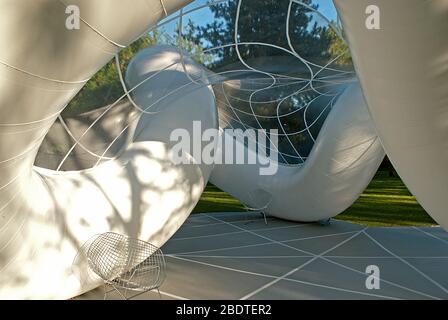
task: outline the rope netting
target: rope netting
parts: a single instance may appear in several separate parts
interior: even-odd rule
[[[50,131],[42,145],[36,163],[41,166],[59,170],[73,170],[87,168],[115,158],[133,139],[135,124],[141,115],[154,116],[161,111],[160,103],[178,91],[193,86],[211,86],[215,94],[221,128],[248,129],[276,129],[275,134],[278,139],[277,145],[266,143],[263,148],[275,148],[281,163],[289,165],[302,165],[310,153],[328,114],[347,85],[355,79],[352,63],[332,1],[326,0],[218,0],[212,1],[196,0],[185,8],[167,17],[118,54],[113,60],[97,73],[71,102]],[[133,57],[141,50],[157,44],[168,44],[179,48],[180,59],[153,73],[131,88],[126,81],[126,70]],[[166,91],[156,96],[150,104],[142,105],[135,100],[134,93],[139,87],[154,83],[163,73],[179,69],[187,75],[188,81],[181,87]],[[203,65],[209,72],[197,74],[188,68],[188,62],[192,60]]]

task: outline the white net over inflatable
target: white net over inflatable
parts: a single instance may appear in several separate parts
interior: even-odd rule
[[[342,37],[335,10],[331,1],[261,0],[227,0],[209,1],[197,0],[181,10],[169,16],[120,53],[91,79],[83,89],[70,103],[50,131],[40,149],[36,162],[40,166],[60,170],[74,170],[88,168],[116,157],[132,139],[132,129],[140,114],[152,115],[160,112],[159,104],[174,92],[167,92],[154,98],[150,105],[139,105],[133,98],[134,89],[144,84],[140,83],[132,88],[126,81],[126,70],[135,55],[144,48],[156,45],[167,44],[177,47],[182,56],[182,60],[168,66],[143,81],[146,85],[155,84],[161,75],[179,69],[187,73],[191,83],[201,83],[205,86],[212,85],[217,103],[221,128],[260,129],[277,129],[272,134],[278,135],[278,142],[275,146],[279,161],[285,164],[300,165],[306,161],[328,113],[348,83],[353,82],[354,74],[349,51]],[[205,66],[210,72],[206,74],[192,74],[183,61],[188,57]]]
[[[170,239],[193,211],[209,181],[250,208],[262,208],[271,217],[302,222],[313,222],[334,217],[350,207],[370,182],[384,157],[383,143],[400,176],[435,220],[446,229],[446,156],[440,152],[446,145],[446,122],[443,113],[446,103],[446,77],[442,71],[446,49],[447,11],[440,1],[401,0],[376,2],[389,13],[381,20],[382,29],[395,32],[371,32],[360,17],[370,0],[147,0],[69,1],[79,8],[80,30],[67,28],[67,1],[41,0],[5,0],[0,2],[4,28],[0,28],[0,38],[5,47],[0,53],[0,86],[2,90],[0,113],[0,248],[0,298],[69,298],[93,288],[93,281],[82,284],[72,276],[73,257],[92,235],[109,231],[145,240],[161,248]],[[182,151],[182,157],[191,163],[179,163],[173,160],[171,132],[183,128],[204,149],[204,138],[195,136],[194,121],[201,123],[203,131],[212,129],[215,140],[228,135],[215,129],[274,129],[268,135],[269,140],[278,140],[277,144],[255,141],[259,159],[264,147],[279,155],[278,160],[266,164],[212,163],[198,162],[195,152]],[[256,155],[249,137],[235,144],[250,155]],[[217,154],[229,155],[228,148],[217,145]],[[422,166],[415,153],[425,154],[426,166]],[[334,1],[344,26],[342,30],[333,6]],[[351,54],[357,63],[358,75],[354,75]],[[352,49],[349,53],[342,35],[346,35]]]

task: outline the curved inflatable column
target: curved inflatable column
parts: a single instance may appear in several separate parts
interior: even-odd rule
[[[447,168],[448,156],[448,1],[444,0],[423,1],[419,0],[398,0],[394,1],[382,0],[371,1],[365,0],[335,0],[353,56],[354,62],[368,106],[383,145],[395,168],[407,186],[427,212],[444,228],[448,230],[448,172]],[[368,30],[365,23],[367,17],[364,13],[368,5],[376,5],[380,13],[380,30]]]
[[[211,182],[250,206],[257,207],[268,198],[272,199],[265,213],[276,217],[296,221],[315,221],[335,216],[351,206],[367,186],[376,172],[384,156],[384,152],[379,142],[363,98],[361,90],[358,84],[354,84],[347,87],[333,107],[323,126],[307,161],[301,166],[286,166],[279,163],[277,172],[273,175],[260,175],[260,165],[216,165],[211,178]],[[219,158],[225,152],[220,148]]]
[[[209,71],[192,60],[187,54],[180,51],[177,47],[166,45],[157,45],[140,51],[131,62],[128,67],[126,75],[126,81],[129,88],[137,86],[136,93],[133,97],[135,103],[146,110],[140,119],[135,132],[135,141],[162,141],[166,143],[172,148],[184,146],[182,150],[190,154],[208,179],[214,165],[202,163],[202,151],[210,144],[209,140],[217,143],[218,116],[213,91],[208,84],[208,77]],[[209,129],[213,129],[214,135],[208,137],[207,141],[202,141],[202,134]],[[173,149],[174,153],[179,149]]]
[[[90,170],[62,173],[32,167],[38,148],[53,122],[70,99],[77,93],[87,80],[121,48],[136,38],[146,29],[173,11],[191,1],[164,0],[165,8],[160,0],[106,1],[72,0],[69,5],[79,5],[82,21],[80,30],[65,29],[66,18],[64,1],[42,0],[5,0],[0,3],[0,86],[2,94],[0,98],[0,298],[68,298],[91,288],[94,283],[82,288],[71,274],[71,263],[82,243],[95,233],[113,230],[142,238],[161,245],[176,231],[199,197],[206,182],[203,174],[198,166],[176,166],[169,159],[168,144],[161,142],[139,142],[131,145],[121,158]],[[172,216],[173,212],[180,212],[180,216]],[[167,211],[159,210],[167,204]]]

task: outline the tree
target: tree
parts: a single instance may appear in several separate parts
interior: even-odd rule
[[[196,29],[193,21],[189,20],[183,27],[181,36],[176,36],[176,46],[184,51],[188,53],[191,58],[198,63],[202,64],[207,65],[213,61],[213,57],[203,52],[203,46],[199,43],[193,41],[197,35]],[[178,35],[180,27],[178,23],[175,30]]]
[[[244,0],[241,5],[238,23],[238,42],[260,42],[274,45],[289,49],[288,41],[286,35],[287,30],[286,25],[289,1],[281,0]],[[327,30],[330,29],[327,25],[320,23],[310,9],[294,3],[292,6],[289,24],[289,31],[293,46],[304,59],[327,61],[331,54],[328,49],[333,39]],[[238,1],[230,1],[226,3],[216,4],[210,8],[214,16],[214,21],[204,26],[197,26],[196,41],[212,48],[235,43],[234,35],[237,18],[237,11]],[[240,50],[245,59],[276,55],[285,55],[284,52],[261,45],[239,45]],[[214,67],[218,69],[237,60],[237,55],[234,47],[229,47],[218,52]],[[303,2],[316,10],[318,5],[312,4],[312,0],[304,0]]]
[[[64,110],[62,116],[72,116],[98,108],[111,104],[120,98],[124,93],[119,77],[115,59],[112,59],[99,71],[91,78]],[[119,57],[122,73],[126,69],[130,61],[135,55],[139,51],[149,46],[156,44],[159,36],[158,32],[152,32],[140,38],[124,49],[119,53]]]
[[[216,72],[239,69],[246,69],[239,59],[235,46],[228,46],[235,43],[235,33],[236,23],[238,28],[237,39],[239,43],[250,43],[238,45],[243,61],[252,67],[265,71],[306,78],[310,76],[309,71],[300,60],[281,50],[260,43],[273,45],[290,50],[287,34],[288,31],[292,47],[301,57],[313,63],[325,66],[336,57],[341,56],[334,64],[346,66],[352,62],[347,47],[334,30],[313,11],[305,6],[293,3],[290,10],[289,25],[287,29],[289,0],[245,0],[241,2],[239,19],[237,19],[238,0],[212,5],[210,9],[214,17],[213,21],[203,26],[195,26],[196,32],[189,35],[196,42],[207,48],[225,47],[214,51],[214,61],[209,67]],[[310,90],[290,97],[282,103],[280,114],[291,114],[290,116],[275,118],[278,101],[248,105],[244,91],[232,89],[232,86],[226,86],[229,96],[232,96],[230,104],[244,112],[231,110],[221,103],[219,110],[235,118],[240,118],[245,124],[256,128],[260,125],[265,129],[277,129],[280,134],[283,128],[287,133],[300,131],[306,127],[303,107],[320,94]],[[330,109],[320,112],[328,105],[330,98],[323,97],[309,108],[306,115],[308,121],[316,119],[315,125],[311,130],[312,138],[307,130],[300,134],[279,137],[279,150],[294,156],[297,150],[302,156],[308,156],[314,141]],[[277,100],[294,92],[301,84],[288,86],[279,86],[270,92],[272,100]],[[217,98],[221,101],[225,101],[223,88],[218,84],[214,88]],[[257,85],[250,84],[249,80],[241,82],[245,89],[256,89]],[[317,11],[319,7],[311,0],[301,1]],[[294,158],[285,156],[287,163],[302,162]],[[233,121],[231,126],[242,127],[237,121]],[[252,113],[251,106],[256,116],[248,116]]]
[[[342,39],[336,33],[332,28],[328,28],[327,33],[330,40],[328,51],[332,59],[339,57],[335,62],[336,65],[344,67],[352,66],[352,57],[350,51],[348,47]]]

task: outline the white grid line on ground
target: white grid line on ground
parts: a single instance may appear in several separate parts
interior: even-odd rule
[[[168,293],[164,291],[161,291],[160,289],[160,294],[173,298],[179,300],[190,300],[188,299],[174,294]]]
[[[219,222],[207,223],[200,225],[188,225],[188,222],[181,227],[186,228],[198,228],[211,226],[220,225],[224,224],[224,222]],[[246,219],[231,221],[234,223],[240,223],[247,222],[247,223],[263,221],[264,224],[264,222],[263,218],[259,218],[261,219],[254,219],[244,220]],[[203,215],[203,213],[197,213],[197,214],[189,219],[190,222],[194,222],[193,218],[197,218],[195,216]],[[266,217],[268,221],[281,221],[281,220],[274,218],[270,217]]]
[[[417,227],[413,227],[413,228],[430,237],[443,242],[443,243],[448,244],[448,240],[443,239],[422,229]]]
[[[337,256],[327,255],[324,257],[331,258],[351,259],[397,259],[396,257],[392,256]],[[407,259],[407,258],[412,259],[448,259],[448,256],[402,256],[402,258]]]
[[[381,281],[388,284],[408,291],[414,293],[433,299],[442,299],[419,291],[418,291],[382,278]],[[312,257],[316,254],[302,250],[296,248],[269,238],[258,234],[249,230],[245,230],[254,235],[256,235],[267,240],[278,244],[306,254],[310,254]],[[329,259],[324,256],[321,256],[320,259],[356,273],[361,274],[365,276],[365,273],[350,267],[344,265]],[[218,221],[224,221],[209,215],[205,214],[207,216]],[[230,225],[233,225],[228,222],[224,222]],[[238,226],[233,226],[238,228]]]
[[[379,298],[394,300],[400,300],[399,298],[388,296],[375,294],[353,290],[324,285],[305,281],[296,279],[288,278],[284,278],[283,281],[293,282],[311,286],[334,290],[344,292],[351,293],[368,296]],[[275,276],[261,273],[257,273],[238,269],[226,267],[209,263],[194,260],[176,256],[169,255],[168,257],[183,260],[189,262],[203,265],[216,268],[225,270],[235,272],[257,276],[261,277],[277,279],[279,277]]]
[[[202,255],[180,254],[169,254],[170,256],[174,256],[194,258],[206,258],[229,259],[280,259],[299,258],[310,257],[310,255],[288,255],[280,256],[282,255],[277,256],[273,255],[257,256],[241,256],[233,255],[235,256],[223,255]],[[331,258],[344,259],[391,259],[396,260],[395,256],[337,256],[325,255],[325,257],[331,259]],[[448,256],[402,256],[402,258],[407,259],[448,259]]]
[[[272,243],[276,243],[293,249],[294,250],[307,253],[313,256],[316,256],[312,253],[309,253],[307,252],[296,248],[274,240],[264,236],[258,234],[250,230],[248,230],[242,228],[238,226],[236,226],[231,223],[224,221],[226,223],[226,224],[231,225],[242,230],[245,230],[249,233],[258,236],[267,240],[271,242]],[[219,221],[223,221],[215,217],[205,214],[205,216]],[[358,271],[353,269],[353,271],[358,272]],[[312,258],[312,260],[315,260],[315,258]],[[329,260],[327,260],[331,262],[333,261]],[[329,252],[332,250],[328,251]]]
[[[281,244],[279,243],[285,244],[289,242],[301,241],[308,240],[323,238],[335,236],[350,234],[357,232],[358,231],[349,231],[345,232],[337,233],[332,234],[317,236],[298,238],[287,240],[282,240],[272,243],[276,240],[270,240],[269,242],[265,242],[257,244],[228,247],[213,249],[191,251],[180,253],[175,253],[175,255],[182,255],[196,253],[203,253],[219,251],[237,249],[247,248],[267,245],[270,244]],[[313,256],[316,254],[311,253],[306,253],[306,255]],[[302,251],[302,250],[292,247],[296,251]],[[261,235],[256,235],[259,236]]]
[[[406,260],[392,252],[392,251],[388,249],[366,232],[364,231],[363,233],[384,250],[390,254],[394,256],[402,262],[410,267],[430,282],[432,283],[438,287],[443,291],[448,294],[448,290],[443,286],[439,283],[423,272]]]
[[[365,230],[366,229],[362,229],[350,237],[346,239],[345,239],[329,249],[315,256],[311,259],[297,267],[293,269],[281,276],[257,289],[242,297],[241,300],[246,300],[252,297],[262,291],[268,288],[291,275],[302,269],[325,254],[346,243],[357,236]]]
[[[192,255],[184,254],[180,255],[176,254],[170,254],[169,256],[177,257],[194,258],[205,258],[226,259],[280,259],[301,258],[309,258],[313,256],[307,255],[284,256],[221,256],[217,255],[213,256],[205,255]]]
[[[187,240],[196,239],[200,239],[205,238],[222,236],[226,235],[237,234],[245,233],[247,231],[235,231],[233,232],[229,232],[213,234],[209,235],[197,236],[177,238],[172,238],[171,241]],[[274,230],[289,229],[293,229],[303,227],[308,225],[302,224],[300,225],[287,226],[277,227],[265,228],[251,229],[251,231],[269,231]]]
[[[399,284],[395,282],[388,280],[383,277],[382,276],[381,281],[382,282],[407,291],[432,299],[437,300],[442,300],[442,298],[425,293],[418,290],[413,289]],[[365,273],[345,265],[337,262],[328,258],[328,256],[324,256],[326,257],[321,257],[322,260],[329,262],[335,265],[340,267],[354,272],[360,274],[365,275]],[[392,259],[396,259],[395,257],[391,257]],[[339,257],[334,257],[337,258]]]

